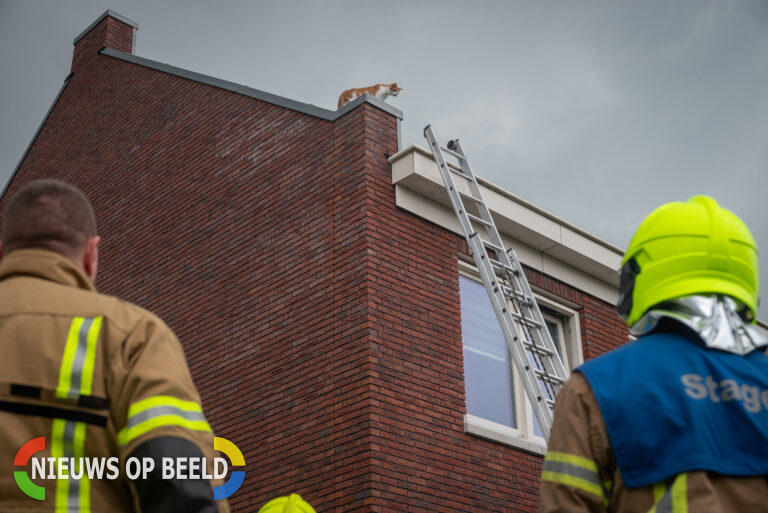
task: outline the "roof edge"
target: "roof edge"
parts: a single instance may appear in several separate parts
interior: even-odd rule
[[[135,22],[124,16],[120,15],[120,14],[108,9],[93,22],[82,32],[74,39],[73,44],[77,44],[79,40],[83,38],[89,32],[104,19],[109,16],[114,18],[133,27],[134,31],[138,30],[138,23]]]
[[[352,101],[346,104],[336,111],[332,111],[335,115],[334,120],[339,118],[346,114],[360,105],[364,103],[370,104],[388,113],[401,120],[403,119],[403,113],[395,107],[365,92],[364,94]]]
[[[617,254],[623,256],[625,251],[618,247],[582,229],[543,209],[519,197],[497,185],[477,175],[478,182],[489,189],[548,219],[556,223]],[[411,145],[388,158],[390,165],[412,152],[417,152],[430,159],[434,159],[432,152],[416,144]]]
[[[330,121],[334,121],[365,102],[399,119],[403,118],[402,112],[398,109],[369,95],[365,94],[336,111],[326,109],[280,96],[232,82],[169,65],[106,47],[98,53],[169,74],[229,91],[306,114]]]
[[[0,194],[0,199],[3,198],[30,150],[42,130],[50,115],[69,82],[73,74],[69,74],[65,79],[63,84],[57,94],[34,134],[27,147],[23,153],[19,161],[2,190]]]

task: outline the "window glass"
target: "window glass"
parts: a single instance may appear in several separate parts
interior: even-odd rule
[[[460,276],[460,284],[465,381],[467,408],[469,414],[515,428],[517,427],[512,380],[510,373],[509,357],[505,340],[484,286],[476,281]]]
[[[517,371],[511,369],[510,358],[504,337],[483,284],[473,279],[460,275],[461,311],[467,414],[517,429],[520,437],[531,440],[544,436],[523,390]],[[566,369],[570,369],[569,354],[564,335],[567,321],[563,314],[540,305],[546,326]],[[528,329],[520,323],[515,322],[520,336],[530,339]],[[527,351],[529,359],[533,360],[533,352]],[[515,389],[516,383],[520,390]]]
[[[540,307],[542,314],[545,318],[544,320],[553,342],[560,357],[563,358],[562,342],[560,335],[560,324],[562,321],[556,319],[554,312],[544,307]],[[535,436],[539,437],[543,437],[543,433],[540,427],[540,425],[535,415],[533,415],[533,428]]]

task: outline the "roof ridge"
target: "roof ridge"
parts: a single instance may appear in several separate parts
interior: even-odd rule
[[[99,53],[104,55],[197,82],[227,90],[269,103],[331,121],[336,120],[363,103],[367,103],[401,120],[403,119],[402,111],[366,93],[336,111],[326,109],[284,97],[218,78],[162,63],[110,48],[104,47]]]

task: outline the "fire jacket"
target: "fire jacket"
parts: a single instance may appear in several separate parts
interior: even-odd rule
[[[181,345],[168,327],[157,316],[119,299],[99,294],[84,272],[63,256],[39,249],[16,250],[0,260],[0,469],[0,510],[4,512],[111,512],[162,511],[160,501],[175,502],[173,494],[193,490],[193,503],[209,504],[193,511],[229,511],[225,500],[213,504],[211,488],[221,483],[211,480],[175,481],[176,491],[168,493],[169,482],[138,480],[129,482],[124,464],[129,456],[156,457],[162,454],[205,456],[209,475],[213,470],[213,433],[203,414],[200,398],[189,373]],[[119,458],[119,475],[116,479],[96,478],[32,479],[31,484],[44,488],[45,500],[37,500],[22,491],[17,479],[31,478],[31,465],[15,461],[20,448],[32,439],[45,437],[45,449],[33,454],[32,458]]]
[[[763,450],[757,446],[753,456],[744,451],[750,445],[745,440],[762,437],[759,425],[745,426],[755,412],[754,401],[722,400],[720,393],[711,401],[709,382],[724,385],[722,393],[739,379],[750,379],[740,369],[723,367],[722,360],[737,364],[739,356],[705,349],[686,337],[672,333],[644,338],[587,364],[566,383],[557,399],[554,422],[542,474],[540,511],[547,513],[562,512],[677,513],[768,512],[768,481],[758,467],[766,463],[756,454]],[[727,447],[738,452],[738,457],[711,458],[711,452]],[[764,354],[755,354],[752,362],[743,361],[748,369],[752,363],[764,369],[767,361]],[[695,378],[706,373],[718,374],[717,379]],[[673,379],[666,372],[671,369],[683,373]],[[734,379],[723,378],[722,372],[736,372]],[[655,359],[649,363],[645,349],[650,350]],[[646,379],[630,379],[642,372]],[[733,440],[733,433],[741,433],[741,439]],[[724,475],[727,470],[742,476]],[[722,432],[709,432],[719,425]],[[759,429],[751,434],[749,427]],[[600,386],[596,395],[593,386]],[[612,371],[614,380],[607,378]],[[726,427],[731,419],[735,424]]]

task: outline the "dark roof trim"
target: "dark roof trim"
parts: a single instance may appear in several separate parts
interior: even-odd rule
[[[3,198],[15,176],[25,159],[32,146],[36,140],[46,122],[73,75],[72,73],[65,78],[65,80],[63,84],[35,133],[14,170],[9,178],[0,194],[0,198]]]
[[[159,71],[244,95],[256,99],[327,120],[334,121],[363,103],[367,103],[386,112],[399,119],[403,119],[403,115],[400,110],[376,98],[366,94],[353,101],[336,111],[329,110],[234,83],[180,68],[161,63],[106,47],[100,51],[101,54]]]
[[[114,18],[133,27],[134,31],[138,30],[138,24],[135,22],[111,10],[107,10],[100,16],[75,38],[73,44],[77,44],[80,39],[81,39],[105,18],[109,16]]]

